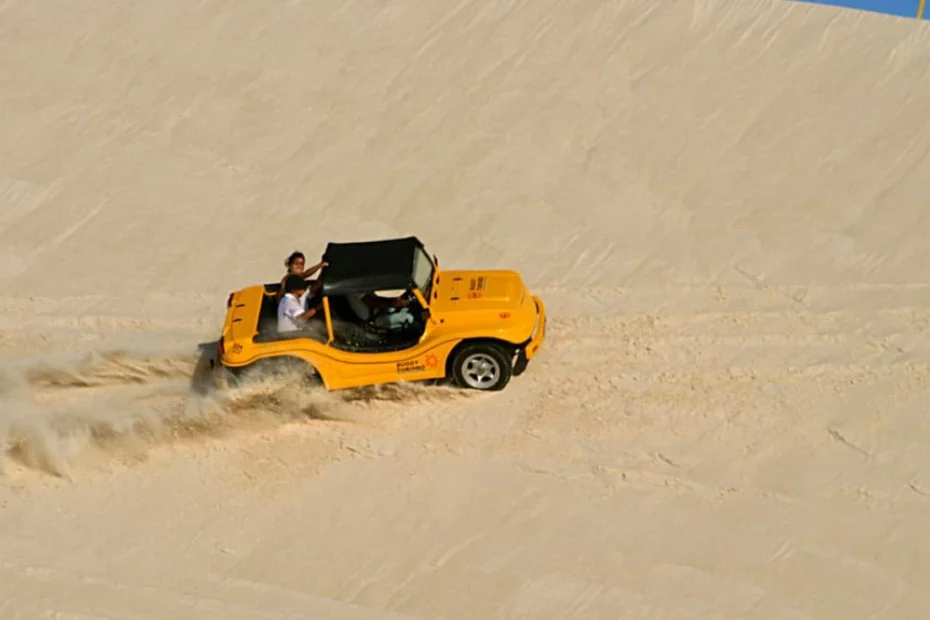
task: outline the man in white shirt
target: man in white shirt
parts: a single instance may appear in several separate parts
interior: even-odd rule
[[[308,287],[302,276],[293,273],[287,277],[284,283],[285,294],[279,302],[277,313],[277,326],[278,332],[291,332],[306,329],[308,325],[308,320],[320,310],[320,304],[316,303],[309,310],[304,308],[305,295]]]

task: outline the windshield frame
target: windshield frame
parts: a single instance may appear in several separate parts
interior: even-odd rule
[[[422,247],[418,247],[415,254],[413,269],[411,276],[411,280],[416,288],[421,291],[425,300],[429,302],[430,297],[434,280],[436,266],[434,264],[428,253]],[[417,281],[417,275],[420,270],[420,266],[423,261],[429,265],[429,272],[425,282],[421,282]]]

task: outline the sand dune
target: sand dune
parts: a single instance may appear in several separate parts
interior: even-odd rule
[[[930,396],[930,112],[930,25],[909,20],[773,0],[566,2],[255,3],[211,0],[139,3],[8,0],[0,5],[0,481],[0,609],[4,618],[481,618],[923,618],[930,607],[927,520],[930,515]],[[547,301],[552,317],[545,353],[503,393],[492,396],[407,385],[342,394],[307,392],[285,377],[223,397],[199,390],[200,352],[218,333],[228,290],[281,277],[285,255],[298,247],[312,260],[327,241],[418,234],[448,267],[516,267]]]

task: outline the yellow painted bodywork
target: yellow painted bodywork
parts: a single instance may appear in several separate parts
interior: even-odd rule
[[[332,344],[333,330],[328,299],[324,298],[322,320],[329,342],[307,338],[297,338],[267,342],[256,342],[258,319],[265,290],[263,285],[250,286],[232,294],[223,329],[219,360],[215,367],[242,368],[265,358],[287,356],[303,359],[315,369],[328,390],[337,390],[380,384],[445,378],[448,373],[448,359],[454,348],[463,341],[477,339],[493,339],[518,346],[526,343],[525,354],[528,360],[538,353],[544,337],[546,316],[543,301],[527,290],[519,273],[506,270],[474,271],[440,271],[436,268],[429,301],[417,290],[413,293],[429,306],[429,317],[419,342],[404,350],[387,352],[353,352],[342,350]]]

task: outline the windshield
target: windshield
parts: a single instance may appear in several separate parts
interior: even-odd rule
[[[428,256],[422,248],[418,248],[415,254],[413,269],[413,279],[416,286],[423,294],[428,301],[430,296],[434,269],[431,261]]]

